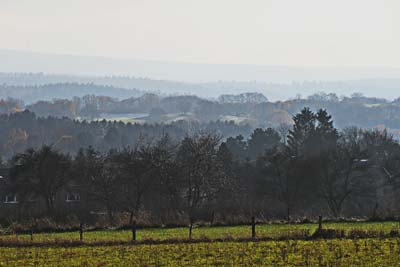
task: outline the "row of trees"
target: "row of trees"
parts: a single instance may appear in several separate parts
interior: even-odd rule
[[[0,113],[7,113],[26,108],[41,117],[53,116],[61,118],[66,117],[73,119],[86,119],[90,120],[112,116],[118,117],[122,114],[129,116],[133,114],[148,115],[142,119],[149,123],[169,121],[173,116],[183,117],[189,120],[194,120],[205,123],[222,119],[235,119],[243,124],[249,124],[253,127],[275,127],[282,123],[290,123],[291,115],[300,111],[305,105],[316,111],[322,107],[328,109],[335,117],[336,125],[342,128],[352,125],[371,128],[380,125],[397,131],[400,127],[400,110],[399,99],[392,101],[378,98],[366,97],[356,92],[350,97],[340,97],[335,94],[317,93],[305,98],[299,97],[285,101],[269,102],[267,98],[261,94],[255,93],[247,93],[236,95],[222,95],[215,101],[191,95],[162,96],[155,94],[125,90],[127,94],[118,94],[118,98],[105,94],[108,89],[115,93],[119,90],[115,88],[100,87],[95,85],[63,84],[58,84],[35,88],[12,88],[5,89],[5,95],[12,96],[14,91],[18,93],[18,99],[23,99],[25,94],[20,94],[26,90],[28,94],[38,90],[35,94],[36,101],[25,106],[21,101],[12,99],[0,100]],[[51,101],[47,97],[42,98],[45,91],[51,91],[54,96]],[[68,91],[67,96],[60,91]],[[2,89],[0,84],[0,99]]]
[[[47,215],[56,212],[57,207],[54,202],[58,193],[78,187],[81,193],[87,197],[88,202],[93,202],[102,209],[106,210],[110,221],[116,212],[126,212],[130,214],[130,222],[145,210],[159,211],[170,218],[186,214],[192,225],[201,210],[208,207],[217,194],[223,191],[227,181],[227,174],[224,170],[226,157],[229,153],[219,146],[221,140],[218,136],[206,133],[183,139],[179,144],[174,142],[166,135],[161,139],[154,142],[142,142],[134,148],[126,148],[120,151],[112,150],[106,153],[102,153],[91,148],[80,150],[76,157],[72,158],[68,155],[60,153],[49,146],[44,146],[38,150],[30,149],[13,157],[10,163],[12,167],[9,186],[9,190],[18,194],[21,203],[27,202],[33,199],[41,199],[45,201]]]
[[[180,140],[188,134],[203,131],[214,132],[224,136],[238,135],[239,134],[248,135],[252,131],[251,127],[243,125],[238,125],[232,122],[225,122],[219,121],[207,123],[201,123],[185,121],[179,121],[168,124],[140,124],[124,123],[120,121],[81,121],[64,118],[49,117],[45,118],[37,116],[33,113],[27,110],[22,112],[0,115],[0,155],[5,161],[14,155],[23,152],[29,148],[38,148],[43,144],[51,145],[56,149],[64,153],[68,153],[75,156],[81,147],[91,147],[102,152],[112,149],[121,149],[128,146],[133,147],[140,140],[142,136],[146,136],[150,139],[157,138],[161,138],[163,134],[167,134],[173,139]]]
[[[330,115],[324,109],[314,113],[306,107],[293,118],[294,124],[291,129],[256,129],[248,140],[240,136],[223,141],[220,136],[204,132],[176,141],[165,135],[158,140],[138,142],[136,146],[104,153],[91,148],[83,149],[74,157],[59,152],[47,146],[16,155],[9,163],[12,168],[10,186],[22,199],[37,197],[45,200],[48,214],[54,212],[55,206],[53,202],[59,192],[73,186],[78,186],[86,197],[89,211],[90,203],[107,212],[110,221],[118,213],[123,212],[130,215],[128,220],[139,220],[145,215],[156,222],[167,222],[182,223],[185,219],[191,226],[198,220],[237,222],[254,215],[264,219],[284,218],[288,221],[305,216],[325,215],[337,218],[343,216],[397,216],[399,209],[397,197],[400,157],[400,145],[385,132],[372,131],[350,128],[339,132],[333,125]],[[289,131],[284,136],[279,132]]]

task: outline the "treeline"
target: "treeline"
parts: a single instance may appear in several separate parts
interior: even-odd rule
[[[0,97],[5,99],[10,98],[17,99],[28,104],[32,104],[41,101],[51,101],[54,99],[72,99],[75,97],[82,97],[86,95],[98,95],[107,96],[111,98],[123,98],[138,97],[144,94],[144,91],[138,90],[131,87],[128,89],[110,86],[108,85],[97,85],[90,82],[83,83],[71,82],[64,82],[62,83],[58,82],[42,84],[40,83],[30,83],[22,85],[20,84],[13,84],[13,82],[7,81],[10,83],[0,83]],[[17,75],[14,79],[10,79],[15,81],[20,79],[21,77]],[[4,78],[0,72],[0,80]],[[29,75],[25,77],[29,79]]]
[[[219,121],[206,123],[202,123],[186,121],[179,121],[168,124],[139,124],[125,123],[118,121],[87,121],[73,120],[68,118],[46,117],[47,118],[38,117],[33,113],[29,111],[20,112],[0,115],[0,157],[4,160],[8,159],[14,155],[22,152],[29,148],[38,148],[43,145],[51,145],[56,149],[62,152],[74,155],[78,152],[81,147],[91,147],[102,152],[112,149],[119,149],[130,146],[134,147],[140,138],[155,139],[159,139],[165,134],[176,140],[180,140],[189,134],[201,131],[206,131],[225,136],[240,135],[248,136],[251,132],[251,127],[247,125],[238,125],[232,122],[225,122]]]
[[[40,116],[45,117],[49,116],[90,119],[96,119],[101,118],[105,114],[134,114],[138,113],[147,114],[147,120],[150,122],[160,122],[166,120],[164,115],[171,114],[183,115],[197,121],[204,122],[215,121],[226,115],[236,115],[240,116],[249,113],[254,106],[263,103],[268,103],[266,97],[261,94],[254,93],[250,93],[235,95],[223,95],[216,101],[208,100],[192,95],[166,96],[162,96],[155,94],[147,93],[137,97],[133,97],[121,99],[98,95],[85,95],[81,97],[74,97],[70,99],[54,99],[50,101],[38,101],[24,107]]]
[[[0,101],[0,113],[9,113],[25,109],[32,111],[40,117],[52,116],[61,118],[66,117],[73,119],[100,120],[104,118],[118,120],[122,117],[134,119],[137,114],[141,114],[141,121],[148,123],[162,123],[167,124],[175,120],[195,121],[199,123],[208,123],[212,121],[231,121],[241,125],[248,125],[253,128],[262,127],[276,127],[282,124],[291,124],[291,114],[295,114],[307,105],[311,110],[316,111],[321,108],[326,109],[335,117],[335,126],[342,129],[346,127],[355,126],[366,128],[373,128],[378,127],[388,129],[396,138],[400,138],[400,99],[389,101],[385,99],[366,97],[361,94],[354,94],[350,97],[340,97],[335,94],[318,93],[305,98],[300,97],[286,101],[268,102],[267,98],[261,94],[251,93],[236,95],[222,95],[216,100],[205,99],[193,95],[165,96],[147,93],[139,96],[120,99],[108,96],[94,95],[86,95],[62,99],[43,100],[27,105],[12,99]],[[81,93],[86,91],[79,88]]]
[[[256,129],[248,140],[239,135],[223,141],[220,136],[204,132],[186,136],[181,140],[175,140],[166,134],[156,140],[143,139],[134,146],[102,152],[92,148],[82,149],[73,157],[46,146],[15,155],[9,162],[11,173],[8,188],[18,195],[22,206],[37,197],[46,203],[46,209],[43,215],[65,212],[58,209],[54,202],[60,192],[72,192],[79,189],[81,209],[77,210],[68,210],[69,214],[87,218],[93,210],[105,211],[110,221],[123,214],[130,214],[127,222],[148,220],[155,224],[184,223],[191,225],[199,221],[230,223],[245,221],[252,216],[262,219],[280,219],[290,221],[322,215],[334,218],[347,217],[361,217],[365,218],[394,217],[399,216],[399,187],[400,145],[384,131],[367,131],[352,127],[339,132],[333,125],[330,115],[324,109],[315,113],[306,108],[293,117],[294,125],[289,129]]]

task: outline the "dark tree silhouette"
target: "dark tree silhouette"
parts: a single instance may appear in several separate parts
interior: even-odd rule
[[[272,128],[264,129],[257,128],[254,131],[251,135],[248,141],[248,145],[247,152],[249,158],[254,160],[264,154],[266,150],[273,148],[279,145],[281,141],[281,138],[278,132]]]
[[[184,139],[178,152],[178,161],[182,170],[183,188],[186,202],[185,207],[189,221],[189,238],[192,238],[192,228],[200,209],[205,207],[213,200],[221,185],[221,182],[223,178],[223,171],[219,164],[215,164],[217,159],[218,147],[220,141],[220,137],[208,133],[204,133],[193,137],[188,137]]]
[[[54,207],[54,201],[58,192],[64,188],[71,179],[71,158],[68,156],[60,153],[49,146],[43,146],[40,150],[29,149],[24,153],[16,155],[12,160],[12,166],[10,180],[12,189],[17,192],[22,198],[35,197],[44,198],[48,212],[52,212]]]

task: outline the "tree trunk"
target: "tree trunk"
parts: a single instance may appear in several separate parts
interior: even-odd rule
[[[211,227],[214,223],[215,216],[215,212],[213,210],[212,212],[210,222]]]
[[[372,219],[377,219],[377,214],[378,206],[378,202],[376,202],[373,210]]]
[[[133,223],[134,212],[132,211],[130,211],[129,225],[132,225]]]
[[[112,208],[108,207],[107,209],[109,224],[111,225],[113,222],[113,212]]]
[[[51,214],[53,210],[53,202],[52,197],[47,197],[46,200],[46,207],[49,214]]]

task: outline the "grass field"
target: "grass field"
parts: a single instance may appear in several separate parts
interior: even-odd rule
[[[187,238],[188,228],[160,229],[142,229],[137,232],[138,240],[160,240],[175,239],[175,241],[167,244],[105,245],[95,245],[100,241],[129,241],[131,237],[130,231],[93,231],[84,233],[84,244],[70,247],[54,246],[50,242],[65,240],[79,240],[78,232],[45,234],[34,234],[34,241],[48,244],[42,247],[0,247],[0,266],[133,266],[400,266],[400,238],[331,239],[327,240],[290,240],[291,233],[302,230],[308,230],[312,233],[317,228],[317,224],[299,224],[293,225],[265,224],[257,226],[257,237],[281,238],[286,236],[290,239],[286,241],[229,242],[216,242],[182,243],[176,240]],[[195,228],[193,232],[193,239],[207,238],[211,239],[222,238],[245,238],[251,236],[251,230],[249,226],[232,226],[228,227],[203,227]],[[353,229],[371,231],[382,231],[386,233],[395,230],[400,230],[398,222],[365,222],[361,223],[325,223],[324,228],[343,230],[347,233]],[[17,240],[30,244],[30,235],[2,235],[0,239],[0,243],[12,240]]]
[[[224,238],[244,238],[251,237],[251,230],[250,226],[223,226],[219,227],[202,227],[194,228],[193,233],[193,238],[207,238],[211,239]],[[311,234],[318,228],[317,224],[263,224],[256,227],[257,237],[266,237],[275,238],[289,237],[295,232],[303,230],[309,230]],[[347,232],[354,229],[389,232],[392,230],[400,230],[400,222],[359,222],[347,223],[324,223],[323,226],[326,229],[332,229],[343,230]],[[150,239],[155,240],[178,239],[184,239],[188,237],[188,228],[180,227],[182,228],[160,228],[138,229],[137,234],[137,240],[143,240]],[[89,231],[84,233],[84,241],[90,243],[101,241],[130,241],[132,236],[130,230],[104,230],[102,231]],[[46,233],[34,234],[34,240],[40,242],[45,242],[67,240],[79,240],[79,232],[67,232],[65,233]],[[12,235],[0,235],[0,242],[10,240],[30,240],[30,235],[26,234]]]
[[[53,248],[40,247],[36,248],[0,248],[0,266],[10,267],[15,266],[53,266],[125,266],[249,266],[399,266],[400,258],[400,239],[362,239],[358,240],[342,239],[343,240],[292,241],[244,242],[180,244],[122,246],[87,247],[87,246],[64,248],[57,247]]]

